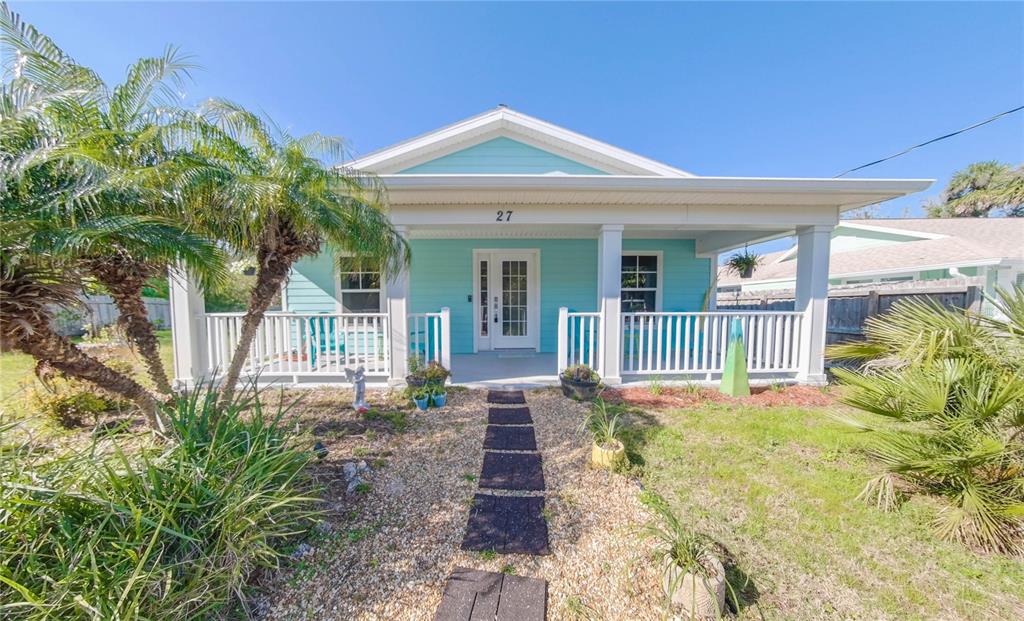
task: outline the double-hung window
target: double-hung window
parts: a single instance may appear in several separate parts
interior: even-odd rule
[[[381,311],[381,275],[378,267],[366,261],[361,261],[353,258],[343,257],[339,263],[339,295],[342,313],[377,313]]]
[[[653,312],[658,310],[660,281],[659,274],[659,255],[650,253],[642,254],[623,254],[621,265],[621,312]]]

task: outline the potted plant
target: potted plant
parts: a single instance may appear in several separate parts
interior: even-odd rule
[[[657,519],[647,524],[642,531],[642,537],[656,541],[656,558],[662,567],[662,584],[668,606],[682,608],[684,619],[719,619],[725,615],[725,600],[727,584],[724,567],[714,553],[714,546],[710,539],[681,524],[664,499],[658,497],[650,504],[657,514]]]
[[[567,397],[586,401],[593,400],[599,392],[601,377],[586,364],[578,364],[567,367],[559,376],[563,394]]]
[[[430,399],[433,406],[440,408],[446,406],[447,395],[446,390],[443,385],[435,384],[428,384],[427,390],[429,391]]]
[[[592,464],[597,467],[609,469],[613,469],[626,461],[625,448],[619,437],[619,412],[610,415],[606,403],[599,398],[594,404],[590,412],[584,420],[582,426],[590,430],[593,435],[592,450]]]
[[[419,387],[412,390],[411,395],[412,400],[414,401],[418,409],[425,412],[429,406],[431,396],[429,388],[425,387]]]
[[[426,373],[420,358],[418,355],[413,355],[408,358],[408,373],[406,377],[406,384],[411,387],[417,388],[425,386],[427,382]]]
[[[759,255],[745,251],[732,255],[729,259],[727,263],[728,268],[740,276],[740,278],[746,279],[752,277],[755,268],[759,266],[761,262],[761,258]]]
[[[425,378],[426,384],[431,385],[443,386],[451,374],[449,370],[436,361],[431,361],[423,370],[423,377]]]

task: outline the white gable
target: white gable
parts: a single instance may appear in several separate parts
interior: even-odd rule
[[[495,109],[359,158],[350,164],[353,168],[381,174],[422,174],[453,173],[478,174],[482,173],[591,175],[596,174],[678,177],[693,177],[689,173],[612,146],[504,107]],[[495,145],[504,148],[505,154],[495,154]],[[532,161],[524,162],[528,156]]]

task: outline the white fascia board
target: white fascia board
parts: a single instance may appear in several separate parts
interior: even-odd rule
[[[630,176],[622,175],[582,175],[562,176],[540,175],[452,175],[407,174],[403,175],[379,175],[388,190],[414,190],[434,192],[487,191],[515,190],[562,191],[610,190],[636,192],[640,201],[645,193],[682,193],[690,192],[736,194],[736,204],[757,204],[757,195],[798,194],[804,197],[814,197],[819,204],[843,210],[902,196],[926,189],[934,181],[925,179],[831,179],[797,178],[697,177]],[[681,196],[680,203],[689,203],[691,199]]]
[[[504,119],[510,128],[518,126],[580,148],[587,154],[587,152],[604,156],[611,160],[620,164],[624,163],[660,176],[681,177],[693,177],[692,173],[673,167],[583,135],[531,116],[509,109],[504,109]]]
[[[878,232],[917,238],[924,239],[941,239],[951,236],[946,234],[925,232],[909,229],[902,229],[882,226],[857,223],[846,221],[841,221],[837,227],[845,227],[874,232]]]
[[[586,164],[616,172],[678,177],[692,177],[691,173],[678,169],[507,108],[497,108],[376,151],[350,162],[345,166],[358,170],[374,170],[391,173],[469,146],[468,142],[506,135],[514,139],[519,138],[540,148],[547,148],[564,156],[583,158]]]

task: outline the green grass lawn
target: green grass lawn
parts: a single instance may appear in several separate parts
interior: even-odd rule
[[[882,619],[927,619],[940,618],[995,619],[1024,618],[1024,562],[1003,557],[980,555],[955,544],[936,541],[929,526],[938,506],[925,498],[913,498],[896,513],[884,513],[855,499],[865,481],[878,471],[861,449],[866,439],[828,416],[829,408],[798,409],[794,408],[757,409],[710,406],[700,409],[633,416],[626,440],[633,460],[642,464],[645,486],[663,495],[682,519],[723,544],[736,561],[730,580],[739,591],[745,574],[750,580],[741,595],[742,618],[795,619],[843,618]]]
[[[11,352],[0,354],[0,404],[5,404],[22,399],[36,382],[33,371],[35,363],[31,357],[21,353]],[[173,373],[173,357],[171,345],[171,330],[161,330],[156,332],[160,343],[161,357],[169,374]],[[134,356],[130,358],[135,364],[137,376],[146,386],[151,384],[146,376],[140,359]]]

